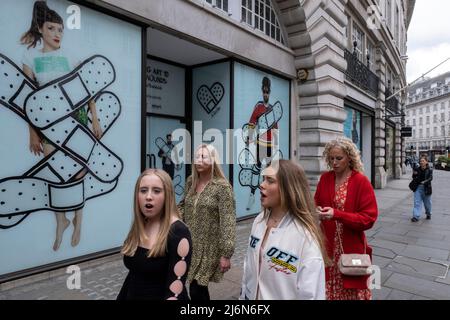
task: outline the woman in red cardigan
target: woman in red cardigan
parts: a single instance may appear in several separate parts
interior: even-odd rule
[[[321,177],[315,195],[315,199],[321,223],[326,239],[328,256],[333,260],[332,266],[326,268],[326,295],[328,300],[370,300],[372,296],[367,282],[369,276],[346,276],[341,274],[337,266],[340,257],[343,252],[347,254],[354,253],[366,253],[372,256],[372,249],[368,246],[364,231],[370,229],[375,223],[378,213],[377,203],[372,185],[363,173],[363,167],[357,147],[348,138],[340,138],[327,143],[323,154],[328,166],[332,170],[324,173]]]

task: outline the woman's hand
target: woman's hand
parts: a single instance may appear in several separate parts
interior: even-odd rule
[[[222,256],[220,259],[220,271],[223,273],[227,272],[231,267],[231,264],[230,259]]]
[[[42,143],[40,138],[36,131],[31,127],[29,127],[29,135],[30,133],[29,146],[30,152],[34,153],[36,156],[40,156],[41,153],[44,153]]]
[[[330,220],[333,218],[334,214],[334,209],[331,207],[317,207],[320,220]]]

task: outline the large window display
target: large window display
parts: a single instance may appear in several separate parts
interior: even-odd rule
[[[236,198],[236,205],[238,217],[254,214],[261,211],[259,186],[262,181],[261,171],[267,163],[274,159],[289,158],[290,137],[289,108],[290,104],[289,93],[289,81],[239,63],[234,63],[234,126],[235,130],[234,141],[234,160],[233,185]]]
[[[361,123],[362,113],[354,109],[345,106],[344,108],[347,114],[346,119],[344,123],[344,135],[353,141],[353,142],[358,148],[361,152],[362,139],[361,130]]]
[[[186,167],[183,158],[184,148],[180,147],[186,142],[183,139],[173,135],[178,130],[186,130],[185,111],[185,69],[182,67],[159,61],[155,59],[147,59],[146,76],[147,74],[147,97],[146,101],[147,109],[147,143],[146,164],[148,168],[157,168],[162,169],[167,172],[172,179],[174,189],[177,203],[181,200],[184,194],[184,190],[186,171]],[[180,146],[177,145],[183,142]]]
[[[229,178],[229,161],[227,161],[227,145],[226,143],[227,131],[230,127],[230,61],[198,67],[193,69],[192,74],[192,146],[193,152],[201,143],[212,144],[219,152],[222,168],[225,176]]]
[[[122,244],[130,225],[132,214],[132,199],[134,184],[140,171],[141,97],[141,28],[68,1],[56,0],[41,1],[25,0],[2,0],[0,15],[0,33],[2,41],[0,52],[0,152],[2,159],[0,169],[0,272],[0,278],[9,274],[118,247]]]

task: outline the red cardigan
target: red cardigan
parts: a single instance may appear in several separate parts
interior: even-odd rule
[[[334,238],[336,226],[335,219],[343,224],[343,247],[344,253],[364,253],[364,245],[366,245],[366,253],[372,257],[372,249],[368,246],[364,232],[372,227],[377,219],[378,211],[375,194],[371,184],[365,175],[360,173],[353,171],[349,179],[347,193],[347,197],[344,206],[344,211],[339,210],[334,207],[333,203],[335,195],[335,174],[332,170],[322,175],[318,184],[315,196],[315,201],[317,206],[330,207],[334,208],[334,216],[332,220],[325,220],[320,223],[325,234],[327,250],[329,257],[333,259]],[[366,289],[368,276],[343,276],[344,288]],[[329,270],[327,267],[326,272],[326,279],[329,280]]]

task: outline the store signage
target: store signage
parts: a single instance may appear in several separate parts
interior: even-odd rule
[[[412,137],[412,127],[404,127],[402,128],[401,129],[401,137]]]

